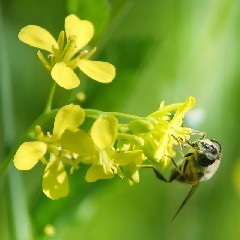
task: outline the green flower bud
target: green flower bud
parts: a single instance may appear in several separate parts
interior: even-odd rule
[[[141,134],[149,132],[152,130],[153,130],[154,126],[152,123],[147,120],[143,119],[139,119],[141,120],[134,120],[129,123],[129,130],[135,134]]]

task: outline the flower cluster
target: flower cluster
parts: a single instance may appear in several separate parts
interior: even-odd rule
[[[90,51],[82,49],[90,42],[94,33],[94,28],[91,22],[79,19],[76,15],[72,14],[65,18],[65,31],[61,31],[57,40],[45,29],[35,25],[29,25],[21,29],[18,36],[21,41],[29,45],[46,51],[50,53],[47,60],[39,49],[38,56],[45,67],[50,72],[53,79],[58,85],[66,89],[71,89],[75,88],[80,84],[80,80],[74,71],[75,68],[78,68],[88,76],[93,79],[102,83],[109,83],[115,78],[115,67],[111,64],[107,62],[95,61],[88,60],[96,50],[96,48]]]
[[[46,166],[44,172],[42,185],[44,194],[53,199],[57,199],[66,196],[69,190],[67,168],[72,173],[79,168],[79,164],[86,164],[91,165],[87,171],[85,179],[89,182],[94,182],[100,179],[110,179],[116,174],[123,178],[124,176],[132,182],[135,183],[139,182],[139,175],[138,170],[144,162],[159,163],[166,167],[169,163],[169,157],[174,156],[174,144],[178,141],[183,143],[191,136],[191,128],[181,127],[184,115],[195,103],[194,97],[190,97],[183,103],[164,106],[163,102],[157,111],[145,117],[130,121],[127,125],[122,126],[116,117],[111,114],[103,113],[99,114],[90,128],[87,132],[80,128],[85,120],[86,111],[79,106],[71,104],[63,107],[59,110],[56,116],[52,133],[44,134],[40,126],[36,126],[36,141],[28,142],[23,143],[18,149],[14,158],[14,164],[17,169],[22,170],[28,170],[32,168],[40,161]],[[172,118],[171,111],[176,111]]]
[[[69,191],[68,171],[72,174],[83,164],[90,165],[85,176],[86,182],[94,182],[100,179],[110,179],[116,175],[127,178],[131,183],[139,183],[139,168],[148,165],[159,164],[166,168],[174,154],[174,146],[180,143],[184,144],[189,139],[192,132],[190,128],[182,126],[184,114],[194,106],[196,100],[190,96],[185,102],[165,106],[163,101],[158,110],[145,117],[139,117],[127,114],[111,113],[105,113],[95,110],[83,109],[78,105],[70,104],[62,107],[56,114],[53,129],[45,134],[40,125],[35,126],[35,141],[24,142],[18,149],[14,157],[14,166],[20,170],[30,170],[40,161],[45,167],[42,184],[44,194],[52,199],[58,199],[66,196]],[[78,68],[91,78],[102,83],[111,82],[115,76],[115,67],[109,63],[89,60],[96,48],[90,51],[82,50],[89,42],[93,36],[94,30],[91,22],[79,19],[76,15],[71,14],[65,18],[65,31],[61,31],[57,40],[46,30],[38,26],[29,25],[21,29],[18,36],[21,41],[34,47],[48,51],[50,55],[46,59],[40,50],[37,55],[45,67],[50,73],[54,81],[60,86],[66,89],[72,89],[77,87],[80,81],[73,69]],[[51,103],[54,91],[50,95],[45,113],[51,111]],[[129,122],[125,124],[119,123],[117,116],[129,118]],[[96,120],[91,125],[84,124],[86,117],[92,117]]]

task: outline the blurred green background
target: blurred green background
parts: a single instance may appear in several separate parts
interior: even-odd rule
[[[87,98],[83,106],[108,111],[119,111],[143,116],[155,110],[163,98],[167,104],[184,101],[189,96],[195,96],[197,101],[196,110],[185,120],[194,128],[207,132],[207,137],[217,139],[222,144],[223,155],[220,169],[211,181],[202,183],[195,194],[172,224],[169,222],[191,186],[178,183],[166,184],[157,180],[151,171],[141,170],[141,183],[132,187],[117,177],[113,180],[105,180],[90,184],[84,181],[85,168],[70,177],[71,191],[67,198],[56,201],[49,200],[42,192],[41,185],[43,169],[40,165],[30,172],[19,172],[11,165],[0,180],[0,240],[57,239],[109,240],[152,239],[165,240],[240,239],[240,152],[239,148],[240,124],[240,69],[239,65],[240,55],[240,1],[234,0],[67,0],[36,1],[26,0],[1,0],[0,13],[0,148],[0,160],[1,164],[17,140],[34,120],[42,113],[52,80],[40,63],[36,55],[36,50],[20,42],[17,38],[18,31],[25,25],[32,24],[43,26],[56,36],[63,28],[64,18],[70,13],[76,13],[80,18],[90,20],[94,23],[96,35],[91,44],[99,48],[95,58],[113,63],[117,69],[117,78],[110,84],[102,85],[81,75],[82,80],[80,89],[86,93]],[[58,89],[54,105],[58,107],[70,102],[76,92],[71,93]],[[49,223],[57,232],[51,237],[44,234],[44,229]]]

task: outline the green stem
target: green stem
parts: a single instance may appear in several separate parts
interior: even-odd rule
[[[135,115],[128,114],[117,112],[106,112],[106,114],[113,115],[117,117],[124,118],[132,119],[135,120],[143,118]]]
[[[140,119],[143,118],[135,115],[133,115],[124,113],[116,112],[103,112],[98,110],[92,109],[84,109],[85,113],[87,117],[92,117],[96,118],[102,115],[112,115],[116,117],[132,119],[137,120],[135,119]]]
[[[56,87],[56,82],[54,82],[50,90],[50,91],[47,102],[44,112],[45,113],[47,113],[51,111],[52,107],[52,103]]]
[[[117,139],[134,139],[135,141],[136,137],[137,136],[129,134],[125,133],[118,133],[117,135]]]
[[[92,109],[84,109],[84,110],[86,117],[93,118],[97,118],[105,113],[103,113],[103,112],[98,110]]]

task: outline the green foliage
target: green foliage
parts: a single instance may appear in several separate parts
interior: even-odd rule
[[[192,1],[134,0],[113,0],[109,1],[91,0],[66,1],[62,0],[44,1],[35,1],[25,0],[11,1],[1,0],[2,9],[0,17],[0,83],[1,110],[0,117],[0,164],[20,136],[43,110],[51,80],[44,68],[39,64],[35,50],[21,44],[17,38],[18,31],[28,23],[44,26],[49,26],[48,30],[56,35],[63,27],[63,19],[70,13],[75,13],[83,19],[91,20],[94,24],[97,35],[95,42],[99,52],[97,58],[106,59],[117,67],[117,78],[109,85],[101,85],[93,81],[88,81],[80,72],[81,88],[86,94],[86,100],[83,105],[88,108],[95,108],[107,111],[120,111],[138,115],[147,115],[159,107],[159,102],[164,99],[166,103],[179,102],[191,95],[196,96],[196,107],[205,112],[202,124],[196,127],[208,133],[206,137],[218,139],[223,148],[223,158],[219,171],[211,181],[201,184],[196,193],[172,225],[169,225],[171,218],[190,186],[177,183],[165,184],[156,179],[151,171],[146,169],[141,172],[141,184],[131,187],[117,179],[110,182],[106,180],[95,183],[87,183],[83,181],[88,168],[83,167],[80,174],[70,175],[71,188],[69,196],[61,200],[53,201],[45,197],[40,190],[43,167],[37,166],[33,172],[19,174],[13,169],[8,171],[0,180],[0,239],[8,240],[47,239],[82,239],[87,240],[154,239],[189,239],[234,240],[240,238],[239,192],[235,191],[237,178],[232,179],[233,174],[239,160],[239,139],[240,134],[239,95],[240,89],[239,74],[239,32],[240,2],[231,0]],[[57,88],[57,97],[53,105],[60,107],[70,101],[75,96],[67,95]],[[49,223],[55,227],[56,235],[50,238],[44,234],[44,228]]]

